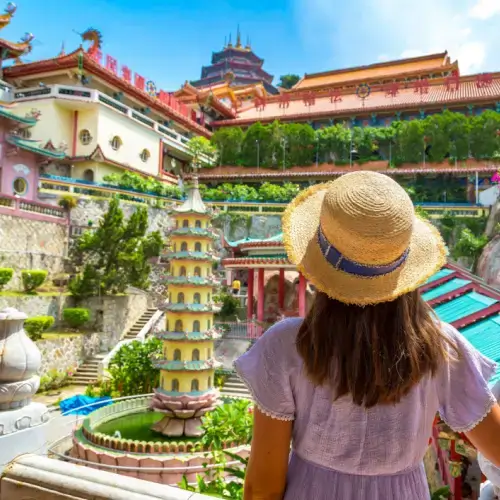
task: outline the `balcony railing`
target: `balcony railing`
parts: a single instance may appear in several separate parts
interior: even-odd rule
[[[189,151],[187,147],[189,139],[164,124],[160,124],[140,111],[133,109],[105,94],[97,90],[84,87],[80,87],[54,84],[43,87],[37,87],[24,89],[14,92],[14,100],[18,102],[29,101],[51,97],[62,97],[66,100],[82,101],[92,103],[99,103],[143,125],[156,131],[161,137],[165,144],[189,156]],[[207,163],[211,162],[209,158],[203,158]]]
[[[66,224],[68,220],[67,212],[63,209],[55,206],[21,198],[4,194],[0,194],[0,213],[4,214],[55,222]]]

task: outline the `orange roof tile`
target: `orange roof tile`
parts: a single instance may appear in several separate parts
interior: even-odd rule
[[[394,78],[395,76],[408,74],[423,73],[430,73],[443,71],[451,69],[458,69],[457,62],[450,65],[448,56],[446,52],[442,53],[419,57],[386,62],[363,66],[311,74],[307,74],[293,87],[292,91],[309,89],[317,87],[322,87],[334,85],[340,85],[357,81],[370,81],[374,79]]]
[[[289,94],[290,100],[288,107],[280,107],[280,96],[268,99],[264,108],[257,108],[253,105],[240,110],[236,120],[214,122],[215,126],[242,125],[250,124],[258,121],[267,122],[278,120],[308,120],[312,118],[328,118],[336,116],[362,116],[377,111],[381,113],[385,112],[423,109],[433,106],[441,106],[445,105],[475,103],[500,99],[500,74],[494,74],[492,84],[479,89],[474,75],[462,78],[459,89],[454,91],[448,91],[445,84],[430,85],[427,94],[416,93],[413,88],[402,88],[397,95],[393,97],[387,96],[387,92],[379,87],[373,88],[371,94],[364,102],[353,93],[342,95],[342,101],[333,103],[331,98],[324,93],[318,95],[324,97],[316,97],[313,105],[306,106],[300,95]]]

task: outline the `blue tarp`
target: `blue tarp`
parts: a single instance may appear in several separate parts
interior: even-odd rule
[[[112,404],[112,400],[110,397],[96,398],[80,395],[76,395],[64,400],[60,402],[60,410],[63,415],[87,415],[99,408]]]

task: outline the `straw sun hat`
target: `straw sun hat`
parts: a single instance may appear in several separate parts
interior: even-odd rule
[[[416,216],[412,202],[403,188],[387,175],[361,171],[347,174],[332,182],[314,186],[300,193],[289,205],[283,216],[284,243],[290,261],[321,291],[331,297],[348,304],[367,305],[394,300],[399,296],[414,290],[445,264],[447,252],[443,241],[435,227]]]

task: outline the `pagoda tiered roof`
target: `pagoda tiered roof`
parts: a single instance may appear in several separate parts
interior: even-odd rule
[[[173,285],[201,286],[214,286],[219,284],[220,280],[212,276],[207,277],[193,276],[173,276],[169,275],[171,276],[166,276],[163,280],[165,283]]]
[[[173,312],[186,312],[209,313],[218,312],[219,308],[216,306],[211,304],[181,303],[169,303],[161,307],[163,310]]]
[[[213,329],[207,331],[201,332],[188,332],[166,331],[155,333],[156,338],[162,340],[181,341],[185,340],[194,341],[199,341],[214,340],[220,338],[221,334],[215,328],[211,328]]]
[[[155,367],[161,370],[178,371],[199,371],[212,370],[218,367],[221,364],[212,358],[208,360],[192,361],[177,361],[159,360],[155,360],[153,363]]]
[[[197,251],[192,251],[186,250],[188,251],[166,252],[163,255],[170,260],[176,259],[177,260],[185,260],[208,261],[217,261],[218,257],[210,253]]]
[[[188,187],[188,194],[187,198],[182,205],[173,209],[174,213],[183,214],[191,213],[194,214],[201,214],[206,215],[208,212],[206,205],[204,204],[199,191],[198,179],[197,176],[193,176],[191,180],[192,180],[192,184]]]
[[[188,227],[182,227],[178,228],[175,228],[167,232],[168,235],[173,236],[192,236],[201,238],[218,239],[219,237],[213,230],[204,228]]]

